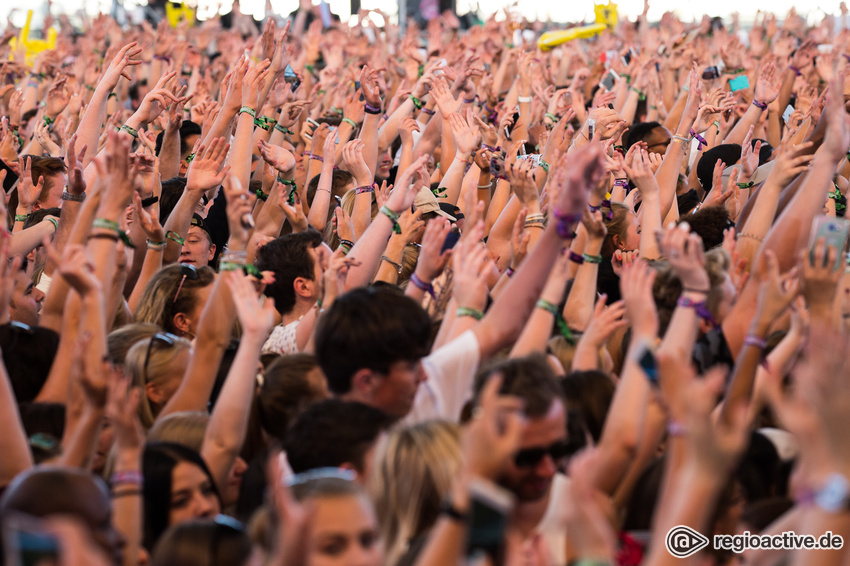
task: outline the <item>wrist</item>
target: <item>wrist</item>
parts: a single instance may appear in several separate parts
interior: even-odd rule
[[[117,447],[114,471],[139,471],[141,467],[141,460],[142,450],[138,447],[128,447],[122,448],[118,443]]]
[[[585,245],[584,252],[587,255],[591,255],[595,256],[600,254],[604,241],[604,237],[593,236],[589,234],[588,235]]]
[[[764,338],[768,335],[769,328],[772,322],[772,317],[769,321],[761,312],[758,312],[749,328],[748,334]]]

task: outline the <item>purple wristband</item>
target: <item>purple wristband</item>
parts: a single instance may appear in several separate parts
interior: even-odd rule
[[[698,140],[698,149],[702,149],[703,147],[707,145],[707,143],[704,137],[703,137],[697,133],[692,129],[691,128],[690,133],[694,139]]]
[[[429,293],[434,300],[436,300],[435,292],[431,283],[426,283],[419,278],[414,272],[409,279],[411,284],[420,289]]]
[[[435,111],[427,108],[423,108],[421,109],[422,113],[429,115],[430,116],[432,116],[436,114],[436,112]]]
[[[507,277],[509,278],[513,276],[515,272],[515,271],[512,267],[508,267],[505,273],[506,273]]]
[[[139,486],[143,485],[144,479],[143,474],[139,471],[118,471],[113,473],[110,479],[110,483],[112,486],[123,485],[135,485]]]
[[[754,99],[752,103],[752,105],[753,105],[760,108],[760,109],[765,110],[768,108],[768,104]]]
[[[766,340],[757,336],[752,334],[748,334],[745,338],[744,343],[746,345],[752,346],[759,349],[764,350],[767,346]]]
[[[570,250],[569,253],[569,260],[574,262],[580,265],[584,263],[584,259],[582,255]]]
[[[560,237],[566,239],[573,239],[576,235],[572,230],[572,225],[580,221],[582,217],[582,214],[571,215],[560,212],[556,209],[554,212],[558,221],[556,225],[557,232]]]
[[[381,107],[377,106],[373,106],[366,102],[365,107],[365,111],[366,113],[376,115],[383,114],[383,111]]]
[[[800,76],[802,73],[800,69],[792,65],[789,65],[789,69],[793,71],[794,71],[796,76]]]
[[[355,189],[355,194],[358,195],[365,193],[373,193],[376,187],[375,183],[372,183],[372,184],[359,187]]]

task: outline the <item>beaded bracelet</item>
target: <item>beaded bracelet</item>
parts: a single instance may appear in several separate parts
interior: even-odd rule
[[[400,225],[398,221],[400,215],[394,212],[385,205],[380,208],[379,212],[383,214],[389,218],[393,224],[392,229],[395,234],[400,234],[402,233]]]
[[[456,317],[460,318],[461,317],[468,316],[480,321],[484,317],[484,313],[480,310],[466,307],[458,307],[456,311]]]

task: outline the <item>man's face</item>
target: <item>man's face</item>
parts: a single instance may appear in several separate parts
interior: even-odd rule
[[[35,203],[34,210],[49,208],[57,208],[61,206],[62,202],[61,198],[64,188],[68,184],[68,179],[65,173],[60,172],[46,177],[44,187],[50,187],[49,190],[43,190],[37,202]]]
[[[23,271],[19,271],[15,277],[15,284],[10,304],[11,305],[10,312],[12,320],[26,324],[30,326],[37,326],[39,321],[39,313],[45,296],[43,292],[35,288],[31,280]]]
[[[384,375],[377,375],[378,383],[372,392],[370,405],[375,407],[396,418],[400,419],[406,416],[412,408],[419,385],[427,379],[421,360],[414,361],[398,361],[390,365],[389,371]]]
[[[215,246],[210,243],[209,235],[204,230],[197,226],[191,226],[185,239],[181,252],[179,262],[191,264],[196,267],[207,266],[213,258],[215,254]]]
[[[647,152],[663,155],[666,152],[667,148],[671,141],[671,134],[665,127],[660,126],[653,129],[645,140],[647,144]]]
[[[517,456],[507,466],[499,480],[499,484],[514,493],[521,503],[538,501],[548,494],[554,476],[564,459],[555,461],[549,451],[554,448],[562,447],[567,443],[566,422],[566,415],[563,403],[556,399],[544,417],[528,419],[525,427]]]

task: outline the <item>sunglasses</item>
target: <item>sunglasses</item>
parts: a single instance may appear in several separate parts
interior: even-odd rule
[[[521,450],[516,453],[514,457],[514,462],[517,468],[526,468],[533,467],[539,464],[547,454],[549,455],[556,464],[567,457],[574,451],[572,446],[566,441],[559,441],[547,447],[532,448]]]
[[[164,345],[168,347],[173,347],[180,338],[173,334],[165,332],[158,332],[151,336],[145,358],[143,367],[144,383],[148,383],[148,378],[147,373],[150,357],[154,344]]]
[[[199,276],[198,272],[196,268],[190,264],[184,263],[180,265],[181,280],[179,284],[173,300],[172,302],[175,303],[182,289],[184,283],[187,278],[190,280],[198,280]]]

